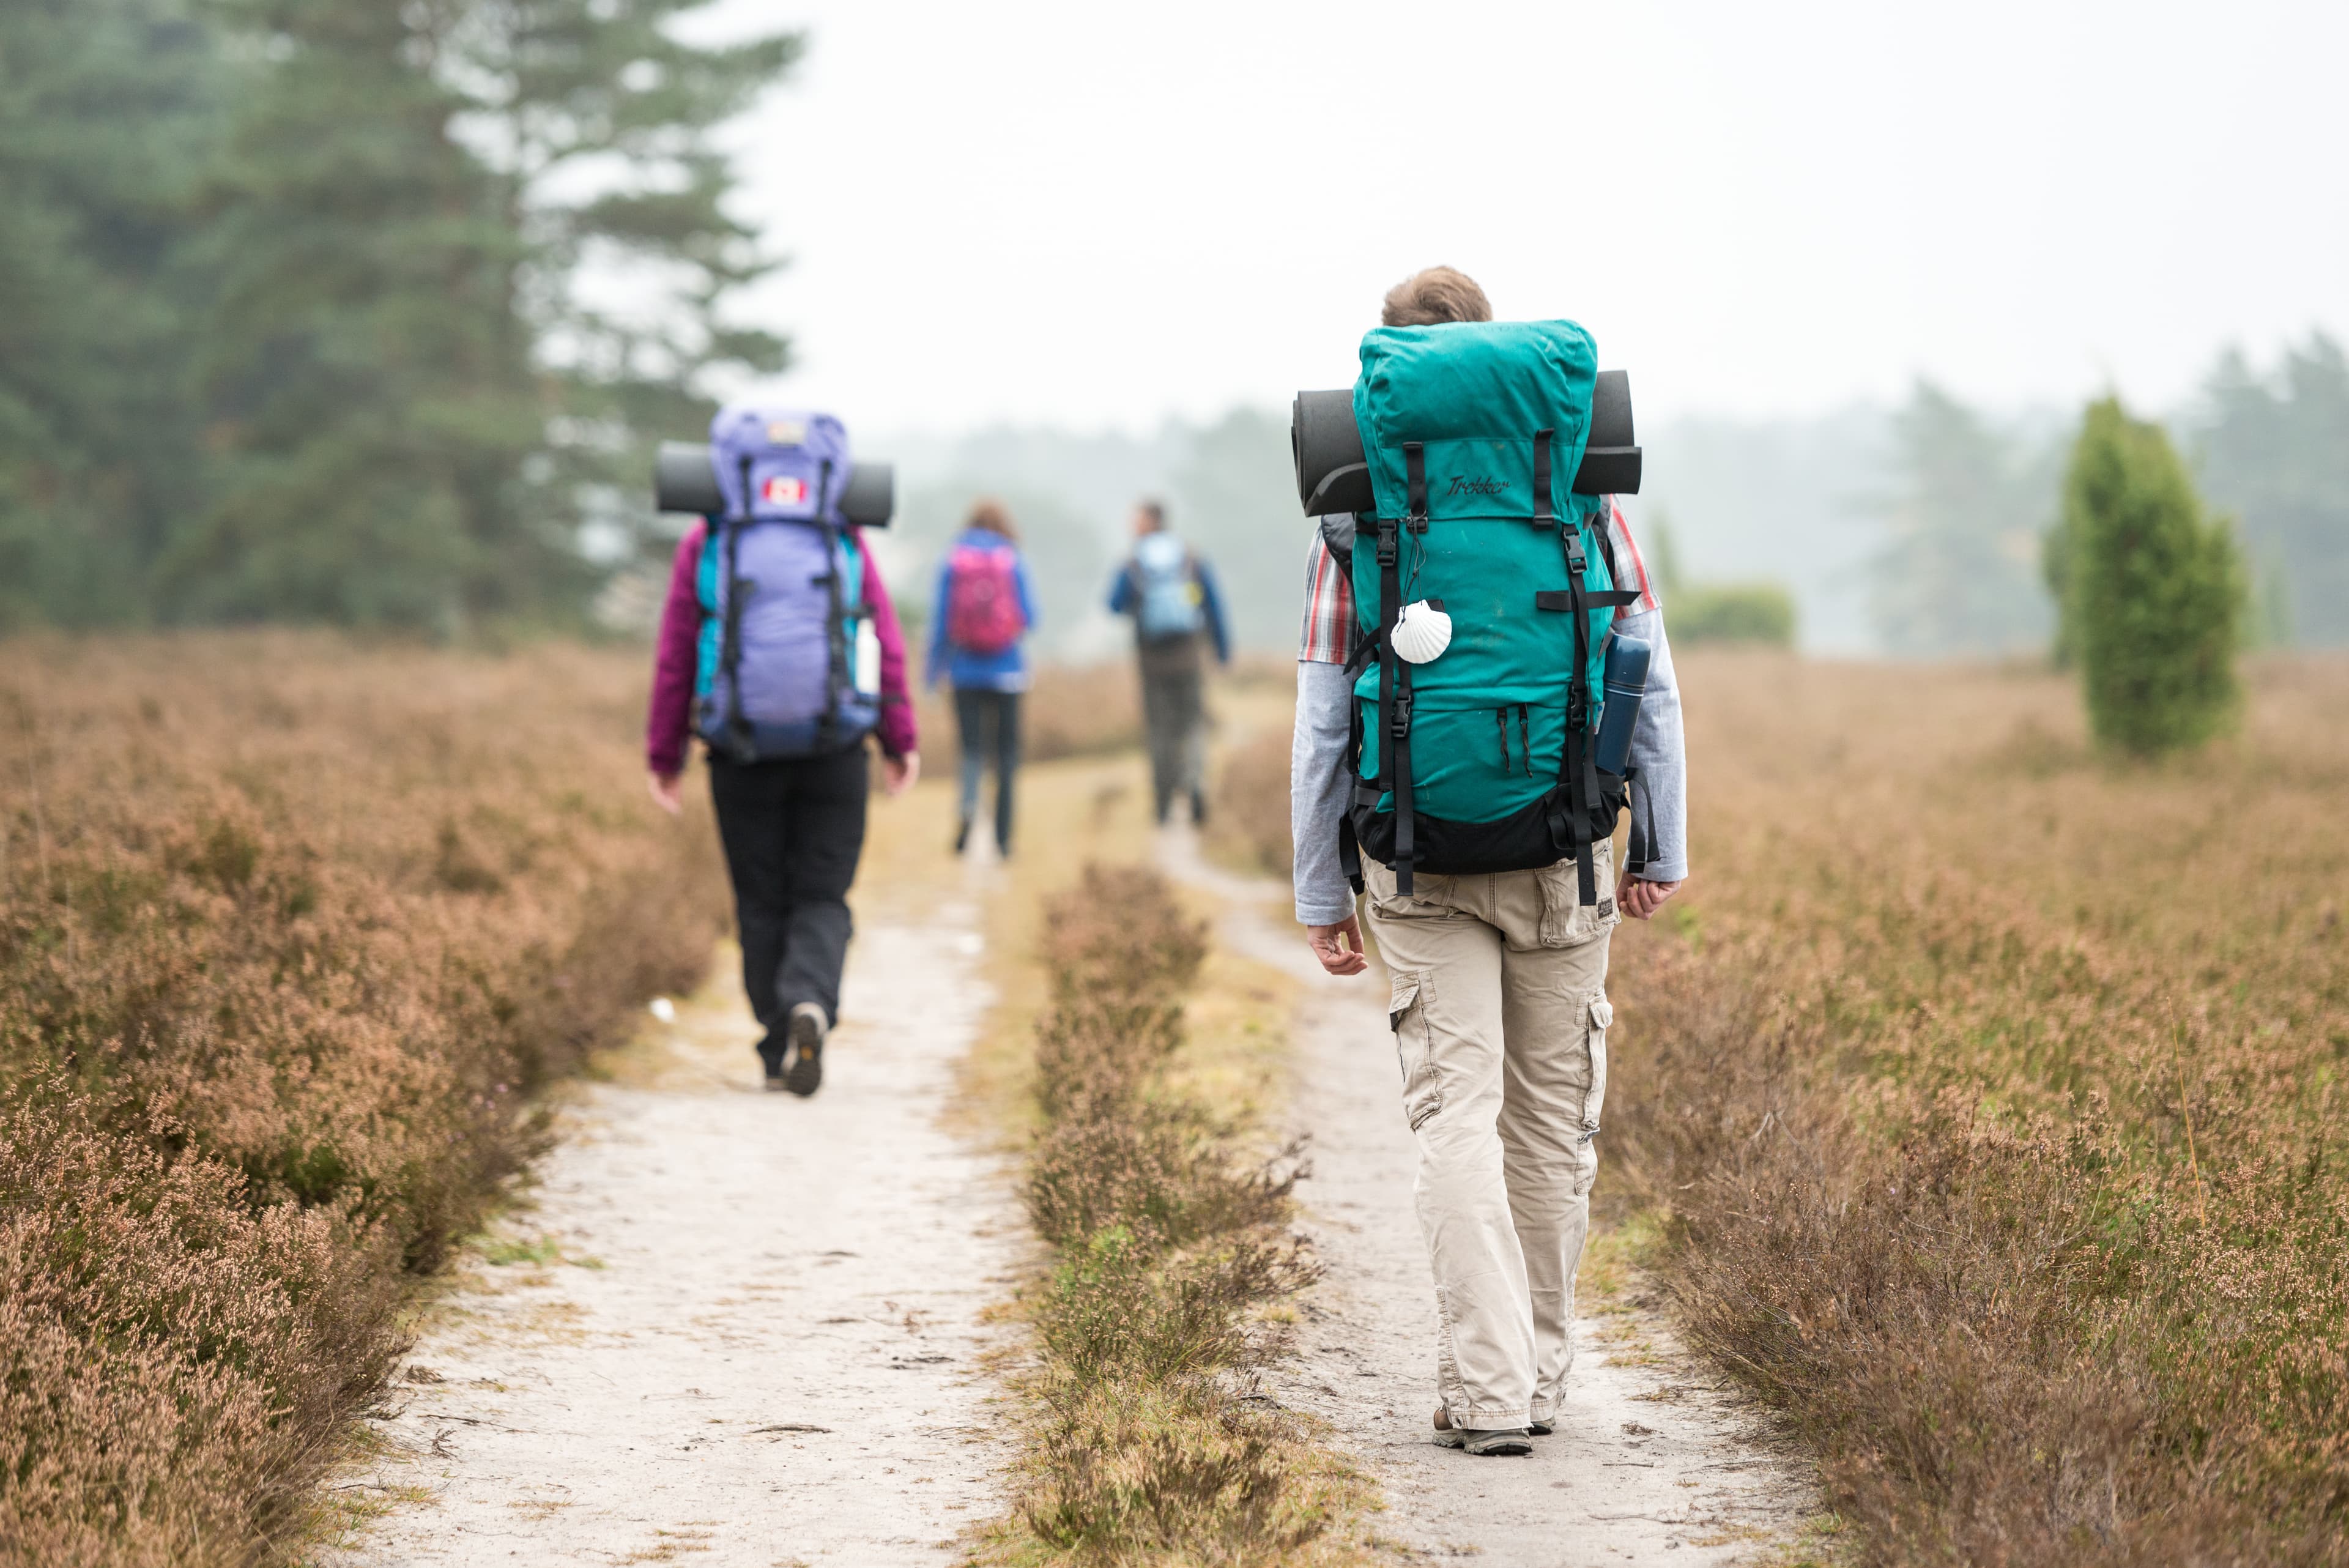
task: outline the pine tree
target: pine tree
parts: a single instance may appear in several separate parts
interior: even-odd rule
[[[1930,654],[2003,649],[2031,643],[2044,634],[2049,610],[2031,571],[2037,533],[2046,514],[2054,477],[2031,450],[1937,387],[1920,380],[1894,422],[1897,492],[1877,504],[1890,539],[1875,562],[1875,618],[1887,647],[1899,653]]]
[[[137,623],[149,616],[146,574],[171,518],[205,504],[201,410],[191,396],[190,307],[207,286],[190,247],[196,223],[188,200],[220,123],[222,73],[207,36],[181,0],[16,0],[0,9],[0,628],[36,620],[82,625]]]
[[[733,319],[728,307],[742,290],[780,266],[753,226],[726,212],[736,181],[712,134],[786,75],[805,48],[802,34],[774,34],[717,47],[680,43],[673,24],[706,0],[465,0],[461,38],[467,78],[476,83],[475,140],[499,174],[507,222],[533,242],[516,279],[518,311],[535,333],[559,413],[528,505],[558,528],[586,520],[623,533],[639,548],[657,540],[645,477],[657,440],[698,437],[714,411],[710,379],[780,372],[790,361],[786,338]],[[630,278],[632,305],[625,311],[590,301],[577,286],[588,270]]]
[[[640,492],[643,446],[708,417],[697,383],[715,365],[780,366],[783,345],[771,335],[725,326],[728,296],[771,265],[722,204],[732,180],[709,133],[795,57],[794,36],[706,49],[676,42],[665,29],[683,0],[217,0],[255,64],[210,200],[222,283],[210,324],[209,380],[226,462],[222,498],[176,540],[164,574],[181,617],[304,618],[455,630],[488,618],[564,618],[579,612],[595,576],[579,547],[580,523],[617,510],[621,473]],[[679,282],[635,293],[652,303],[625,319],[582,305],[574,280],[586,265],[645,270]]]
[[[2234,665],[2245,596],[2241,562],[2229,524],[2209,519],[2179,456],[2159,425],[2132,420],[2115,397],[2090,405],[2073,454],[2064,491],[2062,551],[2070,640],[2082,668],[2091,723],[2100,742],[2134,755],[2148,756],[2198,744],[2227,726],[2240,700]]]
[[[2239,351],[2224,354],[2205,383],[2203,405],[2195,422],[2204,484],[2212,499],[2240,515],[2244,545],[2259,560],[2264,640],[2336,646],[2349,644],[2349,357],[2336,339],[2315,331],[2302,347],[2289,348],[2271,372],[2256,371]]]

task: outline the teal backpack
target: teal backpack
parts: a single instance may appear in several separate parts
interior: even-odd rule
[[[1638,596],[1615,589],[1606,498],[1571,493],[1589,434],[1597,362],[1593,340],[1579,325],[1566,322],[1460,323],[1371,330],[1362,340],[1353,399],[1376,513],[1358,514],[1351,567],[1358,623],[1353,740],[1360,777],[1340,833],[1341,863],[1359,891],[1361,853],[1393,867],[1399,892],[1411,892],[1414,869],[1454,875],[1523,869],[1576,860],[1581,904],[1597,903],[1592,846],[1610,835],[1625,802],[1625,780],[1599,771],[1593,759],[1605,643],[1615,610]]]

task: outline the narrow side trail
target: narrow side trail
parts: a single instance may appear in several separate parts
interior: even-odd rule
[[[1310,1137],[1311,1178],[1299,1188],[1305,1224],[1328,1273],[1300,1303],[1299,1354],[1266,1376],[1267,1390],[1278,1403],[1328,1421],[1340,1444],[1383,1483],[1387,1504],[1376,1532],[1413,1552],[1473,1557],[1502,1568],[1566,1568],[1621,1563],[1725,1564],[1758,1554],[1789,1539],[1816,1505],[1798,1463],[1720,1380],[1677,1346],[1660,1314],[1627,1301],[1593,1302],[1587,1262],[1568,1407],[1529,1458],[1476,1459],[1433,1445],[1434,1298],[1413,1197],[1417,1148],[1402,1116],[1381,974],[1337,980],[1319,971],[1294,925],[1270,916],[1287,889],[1206,866],[1186,835],[1166,838],[1163,854],[1169,873],[1215,893],[1225,903],[1221,940],[1297,976],[1304,989],[1295,1031],[1296,1075],[1288,1123]]]
[[[990,1512],[1002,1461],[978,1361],[993,1337],[982,1309],[1005,1296],[1027,1239],[1002,1169],[939,1127],[954,1070],[988,1002],[974,903],[950,904],[920,925],[892,921],[876,899],[864,904],[823,1089],[811,1100],[761,1091],[748,1012],[731,980],[683,1010],[667,1034],[623,1054],[617,1082],[588,1089],[523,1210],[432,1314],[383,1429],[389,1451],[345,1480],[395,1505],[336,1562],[372,1565],[501,1563],[926,1564],[957,1560],[957,1533]]]

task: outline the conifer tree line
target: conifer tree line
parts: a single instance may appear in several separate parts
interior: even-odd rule
[[[581,525],[599,523],[606,555],[627,546],[648,442],[705,421],[702,379],[711,369],[780,370],[788,343],[730,321],[729,301],[776,262],[728,204],[734,180],[712,132],[792,66],[802,40],[785,33],[716,47],[678,41],[673,23],[702,0],[14,0],[0,10],[0,623],[102,627],[278,619],[458,632],[486,620],[571,621],[598,577]],[[616,311],[580,286],[585,275],[626,278],[635,309]]]
[[[2059,545],[2067,473],[2076,442],[2100,418],[2094,404],[2078,424],[2047,419],[2002,423],[1930,382],[1920,382],[1892,421],[1889,486],[1861,504],[1884,532],[1870,583],[1877,629],[1888,651],[1921,655],[2019,650],[2054,640],[2060,661],[2069,658],[2061,556],[2043,550],[2043,539]],[[2338,341],[2318,330],[2263,368],[2231,348],[2218,360],[2195,398],[2168,422],[2183,478],[2235,524],[2246,593],[2241,634],[2258,646],[2349,647],[2349,360]]]

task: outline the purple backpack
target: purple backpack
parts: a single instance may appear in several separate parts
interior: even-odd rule
[[[839,498],[850,474],[850,454],[845,428],[833,416],[746,403],[721,408],[711,425],[711,458],[727,511],[709,519],[697,583],[703,619],[697,667],[696,729],[714,751],[738,762],[816,755],[858,743],[878,721],[877,658],[859,655],[872,639],[856,534],[840,514]]]

